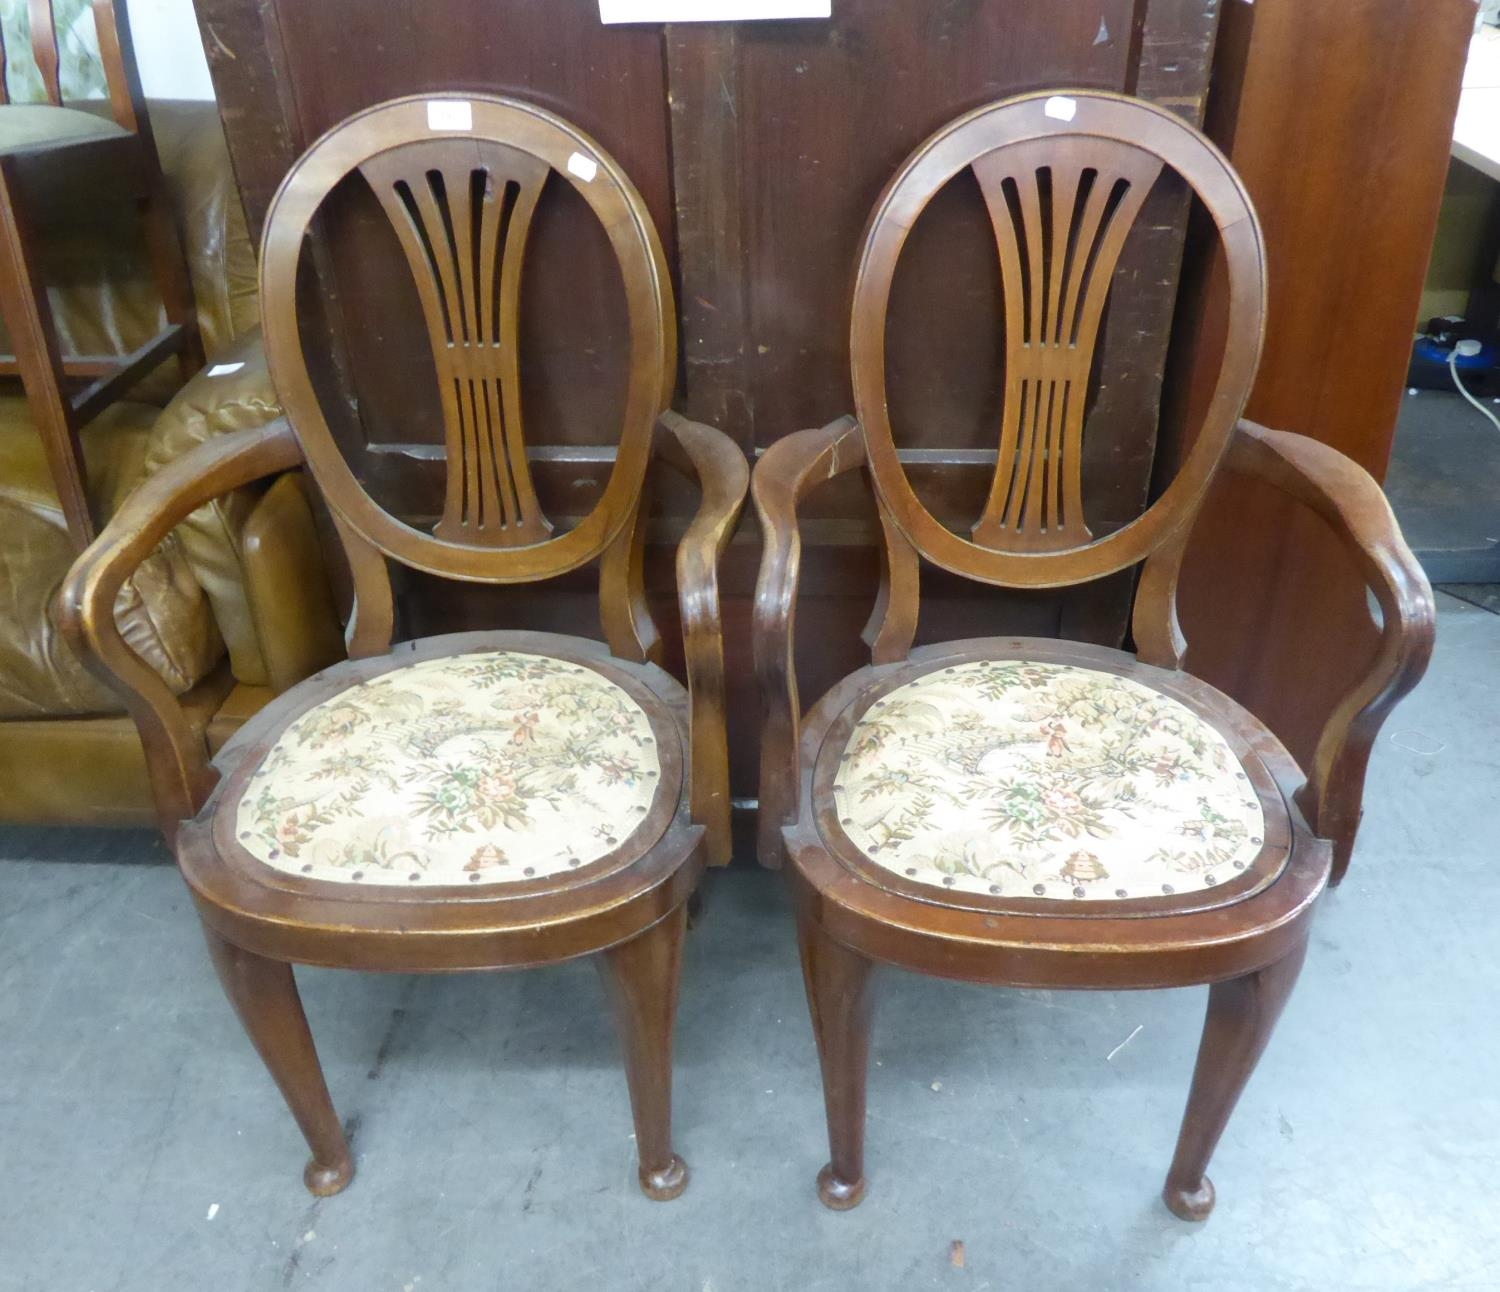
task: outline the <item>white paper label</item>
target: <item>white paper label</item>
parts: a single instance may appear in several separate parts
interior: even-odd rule
[[[597,161],[578,152],[573,152],[567,162],[567,171],[586,182],[593,182],[599,168]]]
[[[1072,121],[1076,115],[1077,103],[1075,99],[1067,96],[1052,96],[1045,102],[1044,112],[1047,117],[1067,122]]]
[[[473,127],[471,102],[464,100],[428,100],[427,108],[428,129],[436,131],[470,131]]]
[[[831,0],[599,0],[601,22],[606,24],[625,23],[671,23],[739,21],[743,20],[829,18],[831,14]]]
[[[232,374],[240,370],[245,366],[242,361],[215,365],[209,368],[206,375],[210,377],[218,377]]]

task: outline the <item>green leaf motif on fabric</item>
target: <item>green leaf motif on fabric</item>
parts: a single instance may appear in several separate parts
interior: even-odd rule
[[[1209,886],[1255,861],[1265,832],[1262,808],[1248,777],[1224,738],[1184,704],[1129,678],[1079,667],[1019,661],[988,660],[935,669],[872,703],[850,734],[834,791],[843,832],[872,860],[915,881],[994,894],[1113,900],[1172,892],[1185,876]]]

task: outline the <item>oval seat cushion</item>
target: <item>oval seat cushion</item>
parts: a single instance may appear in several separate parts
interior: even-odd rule
[[[852,729],[834,784],[840,829],[866,859],[917,884],[1011,897],[1106,900],[1138,899],[1216,885],[1252,864],[1261,850],[1266,825],[1261,803],[1243,767],[1223,736],[1185,704],[1131,679],[1083,667],[1016,660],[979,660],[941,668],[893,689],[870,706]]]
[[[648,716],[622,686],[580,663],[517,651],[488,651],[426,660],[395,669],[346,689],[304,712],[277,737],[240,799],[234,826],[237,841],[252,857],[282,872],[338,882],[409,886],[506,883],[575,870],[614,851],[647,815],[661,780],[660,758]]]

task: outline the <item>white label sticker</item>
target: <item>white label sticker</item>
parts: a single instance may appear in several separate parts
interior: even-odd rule
[[[240,370],[245,366],[242,361],[215,365],[209,368],[206,375],[210,377],[218,377],[232,374]]]
[[[744,20],[830,18],[832,0],[599,0],[601,23],[671,23],[740,21]]]
[[[599,168],[597,161],[578,152],[573,152],[567,162],[567,171],[586,182],[593,182]]]
[[[427,106],[428,129],[436,131],[470,131],[473,127],[471,102],[464,100],[441,99],[428,101]]]
[[[1074,119],[1077,109],[1077,103],[1074,98],[1065,96],[1053,96],[1046,100],[1044,107],[1044,112],[1047,117],[1067,122]]]

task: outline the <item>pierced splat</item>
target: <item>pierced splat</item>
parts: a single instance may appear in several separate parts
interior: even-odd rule
[[[1082,443],[1088,384],[1104,307],[1123,244],[1161,170],[1161,158],[1116,141],[1075,137],[1034,141],[989,153],[972,163],[991,217],[999,250],[1006,315],[1006,385],[998,462],[985,508],[972,531],[975,543],[997,550],[1048,551],[1081,547],[1092,540],[1082,509]]]
[[[550,168],[544,160],[490,141],[451,140],[396,147],[364,162],[359,168],[390,218],[406,254],[424,310],[436,368],[444,418],[447,473],[444,512],[432,532],[441,540],[497,547],[529,545],[545,541],[553,528],[538,505],[526,455],[519,389],[518,324],[521,271],[531,219]]]

